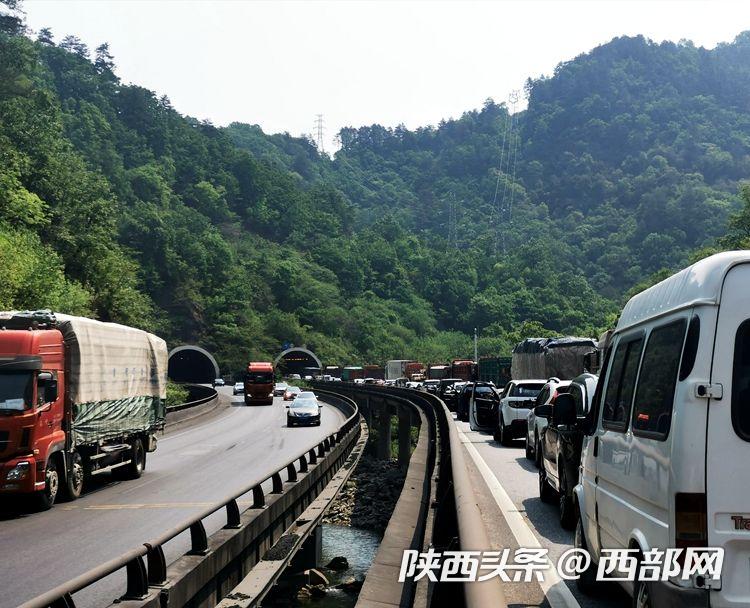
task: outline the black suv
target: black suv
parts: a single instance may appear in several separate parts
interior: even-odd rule
[[[578,482],[580,461],[584,434],[582,428],[582,424],[591,408],[598,379],[596,375],[586,373],[577,377],[572,381],[566,393],[562,393],[550,404],[538,406],[535,411],[536,415],[546,416],[548,421],[539,438],[539,448],[541,452],[541,465],[539,469],[539,490],[542,501],[550,503],[559,500],[561,525],[566,529],[573,529],[576,524],[574,489]]]

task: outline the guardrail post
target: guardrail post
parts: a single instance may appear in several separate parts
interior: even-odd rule
[[[273,486],[272,493],[279,494],[283,493],[283,482],[279,471],[272,476],[272,482]]]
[[[167,566],[164,553],[161,545],[154,546],[146,545],[148,549],[147,560],[148,582],[149,586],[163,586],[167,581]]]
[[[265,507],[265,496],[261,485],[259,484],[254,486],[252,490],[253,494],[253,503],[252,508],[257,509]]]
[[[126,592],[122,599],[125,600],[140,600],[146,597],[148,593],[148,577],[145,565],[142,558],[138,556],[126,564],[127,587]]]
[[[329,443],[332,448],[336,446],[337,444],[336,434],[332,434],[329,438]]]
[[[227,522],[224,528],[227,529],[238,529],[241,527],[241,523],[239,506],[236,500],[237,499],[233,499],[225,505],[227,518]]]
[[[317,458],[316,453],[314,448],[309,450],[308,455],[308,459],[310,464],[316,464],[317,462]]]
[[[296,482],[298,478],[297,475],[297,471],[293,462],[289,464],[288,464],[286,468],[287,470],[288,482]]]
[[[408,408],[401,406],[398,409],[398,465],[400,469],[404,470],[408,469],[411,450],[411,416]]]
[[[317,449],[317,456],[321,458],[325,456],[326,451],[324,442],[322,442],[318,444]]]
[[[50,608],[75,608],[75,604],[71,595],[69,594],[65,594],[50,604]]]
[[[330,443],[328,437],[327,437],[323,440],[322,444],[325,452],[329,451],[331,446],[330,447]]]
[[[308,471],[308,463],[305,455],[303,455],[299,457],[300,467],[299,472],[303,472],[303,473]]]
[[[195,555],[205,555],[208,551],[208,542],[205,528],[201,520],[194,522],[190,527],[191,545],[191,550],[188,554]]]

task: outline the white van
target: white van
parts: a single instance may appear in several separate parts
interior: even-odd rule
[[[750,291],[750,251],[720,253],[703,260],[632,298],[623,310],[605,358],[581,462],[581,482],[576,488],[576,500],[580,513],[575,544],[589,550],[597,563],[604,549],[630,548],[644,551],[654,548],[721,547],[725,550],[721,580],[707,582],[703,576],[687,581],[622,583],[635,598],[634,605],[655,608],[677,606],[750,607],[750,531],[742,524],[750,519]],[[578,583],[584,589],[593,583],[589,571]]]

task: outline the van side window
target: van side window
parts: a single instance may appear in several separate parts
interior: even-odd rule
[[[670,429],[675,390],[686,328],[685,319],[653,329],[650,335],[644,354],[633,410],[632,426],[634,435],[651,437],[661,440],[666,439]]]
[[[604,428],[624,432],[627,428],[634,391],[640,357],[643,345],[643,337],[625,342],[621,342],[618,346],[614,356],[610,374],[608,379],[601,424]]]
[[[733,367],[732,388],[732,423],[735,431],[739,437],[746,441],[750,441],[750,320],[746,320],[739,326],[736,336]]]

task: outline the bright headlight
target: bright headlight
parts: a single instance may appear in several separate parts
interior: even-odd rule
[[[30,471],[30,466],[29,462],[20,462],[6,474],[6,480],[11,481],[16,481],[25,479],[28,475]]]

